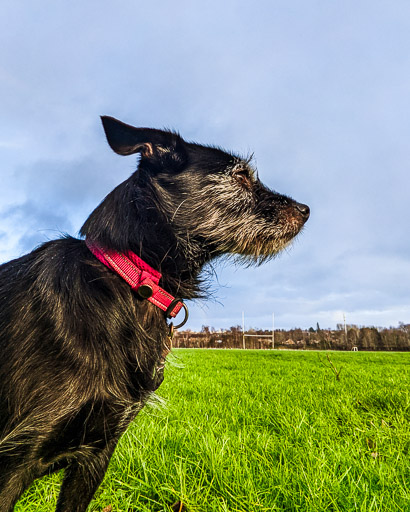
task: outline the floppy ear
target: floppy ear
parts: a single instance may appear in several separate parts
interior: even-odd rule
[[[153,156],[157,149],[176,148],[177,144],[183,140],[176,134],[168,131],[146,128],[136,128],[130,125],[124,123],[112,117],[106,116],[101,116],[102,122],[106,136],[108,142],[113,151],[120,155],[129,155],[139,153],[143,156],[148,157]]]

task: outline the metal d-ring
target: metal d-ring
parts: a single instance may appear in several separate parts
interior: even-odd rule
[[[173,310],[177,303],[181,302],[183,309],[184,307],[185,315],[184,320],[179,324],[174,326],[174,329],[177,329],[183,326],[187,321],[189,316],[189,312],[187,307],[185,303],[179,299],[175,298],[168,307],[165,313],[165,314],[167,318],[171,318],[170,314]]]

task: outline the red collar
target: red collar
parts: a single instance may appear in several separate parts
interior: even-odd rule
[[[86,239],[85,242],[87,246],[97,259],[120,276],[138,293],[140,297],[149,301],[164,311],[165,311],[168,318],[175,317],[184,306],[185,311],[185,318],[183,322],[184,324],[188,317],[188,311],[186,305],[181,301],[175,298],[159,286],[158,283],[161,277],[161,273],[152,268],[134,253],[130,251],[123,254],[111,249],[104,249],[96,243]]]

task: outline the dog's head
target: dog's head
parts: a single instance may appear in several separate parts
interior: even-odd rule
[[[179,243],[186,246],[186,242],[202,245],[211,257],[226,254],[241,255],[252,261],[259,262],[273,256],[287,245],[300,231],[309,217],[309,207],[268,189],[259,179],[249,160],[244,159],[215,147],[204,146],[184,141],[180,135],[174,132],[145,128],[136,128],[104,115],[102,120],[108,143],[115,152],[121,155],[139,154],[141,158],[137,172],[131,177],[128,186],[136,187],[140,198],[142,189],[151,198],[152,204],[151,208],[160,211],[165,223],[172,228]]]

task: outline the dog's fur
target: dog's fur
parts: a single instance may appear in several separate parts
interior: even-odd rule
[[[29,254],[0,266],[0,510],[11,511],[23,491],[37,478],[61,468],[66,468],[56,510],[75,512],[85,511],[103,477],[118,439],[162,380],[162,358],[167,346],[168,325],[163,311],[134,293],[127,283],[97,260],[82,239],[67,237],[45,243]],[[132,251],[163,274],[161,287],[184,301],[201,295],[201,268],[212,259],[225,254],[233,254],[257,264],[273,256],[290,242],[303,226],[309,215],[308,207],[269,190],[260,182],[249,161],[215,148],[185,142],[178,134],[168,131],[132,127],[109,117],[102,117],[108,143],[120,155],[140,153],[138,170],[111,192],[91,214],[81,229],[81,234],[107,248],[121,252]]]

